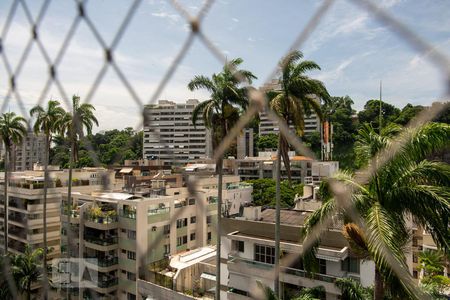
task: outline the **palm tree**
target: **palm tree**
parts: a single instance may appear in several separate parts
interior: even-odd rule
[[[371,288],[366,288],[361,285],[361,283],[350,278],[338,278],[335,283],[337,287],[341,290],[341,299],[352,300],[368,300],[373,298],[372,293],[373,293]]]
[[[44,270],[43,274],[44,284],[44,299],[47,299],[47,255],[48,251],[47,240],[47,193],[49,177],[48,176],[48,169],[49,153],[53,135],[59,131],[60,121],[65,116],[65,112],[58,101],[54,100],[50,100],[47,105],[47,109],[46,110],[38,104],[30,110],[31,117],[36,117],[34,128],[35,133],[43,132],[46,136],[46,140],[44,168],[44,183],[43,206],[43,222],[44,230],[43,234],[44,246],[43,260]]]
[[[375,263],[375,283],[374,296],[376,300],[383,299],[385,291],[395,294],[406,292],[413,298],[417,298],[404,278],[397,277],[388,263],[384,254],[385,249],[390,250],[398,265],[406,270],[404,247],[410,235],[405,215],[430,232],[437,246],[445,251],[449,251],[450,241],[449,223],[450,209],[449,201],[450,193],[450,165],[440,162],[432,162],[425,159],[432,153],[450,144],[450,124],[430,123],[415,129],[403,129],[405,143],[397,153],[391,155],[390,160],[383,165],[380,164],[380,150],[390,149],[394,139],[393,134],[400,129],[390,125],[382,129],[380,133],[375,132],[371,125],[364,126],[359,132],[356,148],[359,157],[367,159],[371,158],[370,164],[373,170],[372,176],[363,184],[359,183],[352,174],[346,172],[338,173],[332,180],[341,182],[352,191],[351,199],[354,208],[359,214],[366,225],[367,233],[355,224],[345,229],[352,248],[360,248],[362,254],[366,252]],[[309,217],[305,224],[306,237],[318,225],[322,224],[336,208],[340,209],[338,215],[344,222],[348,222],[348,212],[337,204],[337,200],[329,191],[323,193],[330,196],[324,199],[322,206]],[[330,188],[329,182],[321,187],[325,189]]]
[[[289,125],[293,126],[299,136],[303,136],[305,127],[304,120],[304,115],[314,112],[322,119],[322,115],[320,103],[320,99],[328,99],[329,95],[324,85],[321,81],[308,77],[305,73],[312,70],[320,70],[320,66],[313,61],[304,60],[300,61],[303,57],[302,52],[296,50],[291,52],[280,61],[281,75],[279,79],[280,89],[269,91],[268,96],[270,100],[270,108]],[[289,143],[281,133],[279,136],[279,148],[290,182],[291,178],[289,159],[288,153],[289,149]]]
[[[88,103],[80,104],[80,97],[76,95],[73,95],[72,100],[72,113],[68,112],[64,114],[64,117],[59,120],[56,126],[62,136],[67,136],[70,142],[71,148],[71,152],[69,164],[69,173],[68,196],[68,206],[72,208],[72,199],[71,195],[72,181],[72,173],[73,165],[77,163],[79,158],[78,154],[79,150],[79,141],[84,134],[84,128],[89,136],[92,132],[94,124],[98,126],[98,121],[94,114],[95,108],[94,106]],[[70,245],[71,241],[70,236],[70,230],[68,230],[68,237],[69,249],[71,249]],[[70,224],[70,214],[69,212],[68,220],[68,224]]]
[[[239,118],[239,109],[246,109],[248,105],[247,88],[241,86],[242,83],[252,84],[252,80],[257,78],[250,71],[238,69],[244,60],[237,58],[225,65],[220,73],[211,75],[211,78],[201,75],[196,76],[188,83],[188,90],[206,89],[210,94],[210,99],[203,102],[196,106],[192,115],[192,121],[195,127],[200,114],[202,114],[202,119],[205,127],[211,130],[213,149],[216,149],[220,142],[227,134]],[[220,247],[222,196],[222,179],[223,159],[221,156],[216,163],[216,171],[218,175],[218,195],[217,208],[218,212],[217,231],[217,252],[216,275],[216,297],[220,297]]]
[[[0,273],[0,299],[13,299],[13,294],[11,291],[10,285],[8,281],[8,275],[12,274],[6,272],[7,268],[11,265],[10,262],[11,261],[9,255],[1,255],[0,258],[0,270],[2,270]],[[9,279],[13,279],[12,275],[12,277]],[[13,282],[11,283],[16,283],[12,280]]]
[[[40,265],[40,261],[42,258],[45,251],[41,247],[34,250],[28,245],[26,245],[24,253],[13,256],[12,268],[12,272],[15,279],[18,285],[18,288],[27,295],[27,300],[31,299],[31,285],[41,279],[43,273],[45,274],[46,272],[42,272]]]
[[[286,55],[280,62],[280,67],[281,75],[279,79],[280,89],[269,91],[268,96],[270,100],[270,108],[289,125],[293,125],[298,135],[302,136],[304,132],[304,114],[313,111],[322,119],[322,115],[318,98],[328,99],[329,95],[325,87],[321,81],[313,79],[305,75],[306,72],[312,70],[320,70],[319,65],[315,62],[306,60],[300,61],[304,56],[300,51],[296,50]],[[281,190],[280,186],[281,168],[281,157],[282,159],[288,176],[289,184],[291,180],[290,162],[288,154],[289,150],[289,144],[286,138],[280,132],[278,143],[276,178],[276,205],[275,228],[275,293],[280,294],[279,281],[280,232],[280,204]]]
[[[5,170],[4,193],[4,220],[3,224],[4,228],[4,239],[5,237],[4,245],[5,255],[8,250],[8,195],[9,175],[10,161],[11,149],[14,144],[20,144],[27,133],[26,120],[22,117],[17,115],[13,112],[9,112],[1,115],[0,120],[0,137],[5,147],[5,155],[4,160]]]

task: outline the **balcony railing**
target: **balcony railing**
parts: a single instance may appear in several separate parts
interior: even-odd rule
[[[119,264],[118,263],[118,257],[104,258],[100,258],[93,256],[85,254],[84,253],[84,257],[92,260],[88,261],[93,263],[100,267],[107,267],[111,266]]]
[[[329,275],[313,273],[310,273],[303,270],[282,266],[280,268],[281,272],[282,272],[300,277],[312,279],[321,281],[326,282],[333,283],[336,281],[337,277]],[[274,265],[266,263],[256,261],[252,260],[230,255],[228,261],[232,263],[245,263],[251,267],[258,268],[266,270],[270,270],[273,269]]]
[[[97,236],[89,235],[85,235],[84,238],[85,241],[91,243],[99,245],[106,246],[113,245],[118,243],[118,238],[116,237],[105,237],[101,238]]]
[[[118,278],[105,279],[99,278],[97,283],[95,284],[100,288],[108,288],[114,286],[116,286],[118,283]]]
[[[126,218],[130,219],[134,219],[135,221],[136,217],[136,211],[134,210],[125,210],[121,209],[120,212],[120,216]]]

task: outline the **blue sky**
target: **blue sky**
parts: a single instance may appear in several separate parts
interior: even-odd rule
[[[324,81],[330,93],[335,96],[349,95],[354,101],[356,109],[361,109],[367,100],[378,97],[379,80],[383,80],[383,99],[402,108],[406,103],[427,104],[443,98],[445,93],[444,78],[437,68],[429,61],[427,56],[416,52],[388,28],[375,20],[372,15],[347,1],[337,0],[318,27],[300,49],[304,52],[305,58],[316,61],[323,69],[309,75]],[[242,57],[244,61],[243,67],[252,71],[259,77],[254,86],[260,86],[267,78],[297,35],[322,1],[267,1],[245,0],[241,1],[217,0],[212,6],[203,24],[203,31],[228,58]],[[115,53],[115,59],[141,98],[148,101],[166,70],[188,36],[188,25],[168,1],[144,0],[121,41]],[[382,0],[381,5],[440,51],[450,56],[450,2],[446,0]],[[69,94],[77,93],[83,98],[87,93],[103,63],[103,52],[84,22],[79,27],[58,70],[59,78]],[[118,79],[110,68],[91,101],[96,107],[101,129],[122,128],[126,126],[138,127],[140,120],[139,109]],[[220,70],[221,64],[205,47],[200,41],[196,40],[160,97],[180,102],[190,98],[207,99],[208,95],[202,91],[190,92],[185,86],[193,76],[199,74],[209,75]],[[52,60],[55,57],[76,13],[74,1],[52,1],[38,33]],[[106,42],[110,43],[131,2],[114,0],[92,0],[87,3],[86,10]],[[35,44],[17,81],[20,93],[28,110],[37,101],[47,77],[47,67]],[[30,34],[24,11],[19,7],[3,46],[12,66],[16,66]],[[0,63],[0,97],[4,98],[8,81],[3,63]],[[3,26],[12,1],[0,1],[0,26]],[[180,1],[190,13],[195,14],[202,5],[202,1]],[[35,18],[42,1],[27,1]],[[61,99],[61,95],[53,85],[46,98]],[[9,109],[20,112],[13,98]]]

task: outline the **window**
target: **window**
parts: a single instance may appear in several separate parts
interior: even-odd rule
[[[165,246],[164,244],[164,254],[170,254],[170,244],[166,244]]]
[[[234,250],[240,252],[244,252],[244,241],[238,241],[234,240],[232,245],[233,249]]]
[[[136,274],[131,272],[127,272],[127,279],[132,281],[136,281]]]
[[[352,273],[358,273],[358,275],[360,271],[359,268],[359,259],[351,257],[347,257],[344,261],[341,262],[341,270],[344,271]]]
[[[212,217],[211,216],[207,216],[206,222],[208,223],[206,224],[211,224],[212,220]]]
[[[211,242],[212,238],[212,234],[213,233],[209,232],[207,234],[207,239],[208,243]]]
[[[191,205],[195,205],[195,198],[189,198],[188,202],[190,206]]]
[[[128,251],[127,254],[127,258],[132,260],[136,260],[136,253],[132,251]]]
[[[123,233],[126,233],[128,231],[125,229],[121,229],[122,234]]]
[[[254,254],[254,258],[256,262],[257,261],[270,264],[274,264],[275,258],[275,248],[271,246],[257,245],[256,243],[254,250],[255,250]]]
[[[190,236],[190,241],[192,241],[196,239],[196,237],[195,233],[191,233]]]
[[[414,270],[413,273],[413,278],[417,279],[418,277],[418,272]]]
[[[181,245],[187,244],[187,234],[186,236],[178,237],[177,238],[177,246],[183,246]]]
[[[187,218],[182,218],[184,219],[178,219],[177,222],[177,228],[181,228],[187,226]]]
[[[322,274],[326,274],[326,260],[322,259],[319,259],[319,273]]]
[[[128,230],[127,235],[128,239],[136,240],[136,231],[132,230]]]
[[[168,225],[164,225],[163,229],[163,233],[166,234],[170,234],[170,224],[166,224]]]
[[[135,295],[131,293],[127,293],[127,300],[136,300],[136,295]]]
[[[121,250],[122,254],[126,254],[128,252],[124,249]]]
[[[413,261],[413,263],[418,263],[418,257],[416,253],[413,253],[412,259]]]
[[[196,216],[192,216],[190,219],[190,223],[192,224],[196,223]]]

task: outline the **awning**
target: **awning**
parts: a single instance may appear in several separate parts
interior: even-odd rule
[[[203,278],[209,280],[216,281],[216,276],[212,274],[206,273],[202,273],[200,277],[201,278]]]
[[[341,258],[332,256],[316,254],[316,258],[325,260],[334,262],[338,262],[343,260],[344,259],[346,258]]]
[[[129,173],[133,171],[133,168],[122,168],[119,173],[125,173],[125,174]]]

